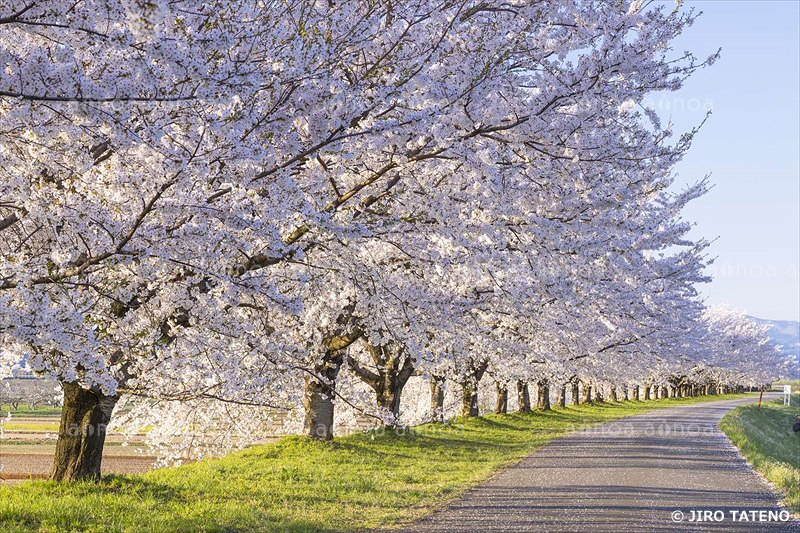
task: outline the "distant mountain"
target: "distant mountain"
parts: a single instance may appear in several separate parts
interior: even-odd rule
[[[796,321],[770,320],[753,317],[749,317],[759,323],[769,326],[768,334],[772,339],[780,348],[783,353],[794,356],[796,359],[800,353],[800,322]],[[800,368],[796,370],[796,378],[800,380]]]

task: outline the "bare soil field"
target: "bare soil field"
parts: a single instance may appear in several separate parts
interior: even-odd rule
[[[0,443],[0,483],[17,482],[21,480],[42,479],[47,477],[51,469],[55,450],[55,438],[60,418],[53,416],[38,416],[36,417],[15,417],[5,422],[4,429]],[[145,472],[154,468],[157,457],[144,454],[143,436],[135,436],[129,439],[119,434],[108,434],[103,461],[103,473],[130,474]],[[121,445],[127,440],[127,445]]]
[[[11,420],[3,420],[3,431],[0,437],[0,484],[18,483],[25,480],[38,479],[46,479],[52,466],[59,420],[59,416],[12,416]],[[127,437],[118,433],[108,432],[103,455],[103,474],[133,474],[145,472],[155,468],[157,457],[148,454],[144,441],[144,435],[140,434]],[[275,440],[278,436],[265,436],[260,442],[266,443]]]

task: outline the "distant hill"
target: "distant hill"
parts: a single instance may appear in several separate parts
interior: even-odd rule
[[[794,356],[796,359],[800,353],[800,322],[796,321],[770,320],[753,317],[749,317],[759,323],[769,326],[768,334],[777,345],[779,346],[783,353]],[[795,378],[800,379],[800,367],[796,371]]]

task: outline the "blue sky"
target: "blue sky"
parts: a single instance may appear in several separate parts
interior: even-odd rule
[[[752,315],[764,318],[791,320],[800,320],[800,149],[800,1],[720,1],[687,1],[684,5],[704,12],[697,22],[675,41],[675,52],[689,50],[699,56],[707,56],[722,47],[722,57],[713,66],[694,75],[680,91],[652,101],[664,119],[671,116],[679,133],[703,120],[705,107],[713,107],[713,114],[696,138],[690,153],[678,167],[680,183],[695,182],[710,173],[714,189],[685,210],[685,217],[698,223],[692,235],[716,239],[710,253],[718,259],[710,270],[716,280],[701,288],[709,303],[725,303],[745,309]]]

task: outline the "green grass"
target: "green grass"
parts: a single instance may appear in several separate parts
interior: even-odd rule
[[[17,431],[38,431],[48,433],[57,432],[59,427],[59,422],[49,423],[17,423],[13,422],[5,422],[3,425],[4,430],[8,432]]]
[[[753,466],[786,495],[786,501],[794,510],[800,512],[800,433],[794,434],[792,428],[796,415],[800,413],[800,395],[792,395],[790,406],[784,406],[781,399],[764,403],[759,411],[756,405],[750,405],[737,408],[726,415],[720,422],[720,427]]]
[[[38,406],[34,408],[29,405],[21,405],[15,410],[9,405],[2,404],[4,405],[0,405],[0,417],[6,417],[10,411],[12,417],[26,417],[49,416],[61,416],[61,407]]]
[[[524,414],[493,415],[472,419],[459,419],[450,425],[424,425],[404,434],[386,431],[352,435],[329,442],[317,442],[293,436],[221,458],[135,476],[106,477],[101,483],[58,484],[50,482],[31,482],[11,487],[0,487],[0,530],[6,532],[43,532],[80,531],[103,532],[187,532],[350,531],[403,524],[419,517],[568,431],[663,407],[740,397],[732,395],[636,402],[608,403]]]
[[[784,381],[779,381],[772,384],[773,390],[778,390],[782,391],[784,385],[791,385],[791,389],[793,394],[800,393],[800,380],[782,380]]]

